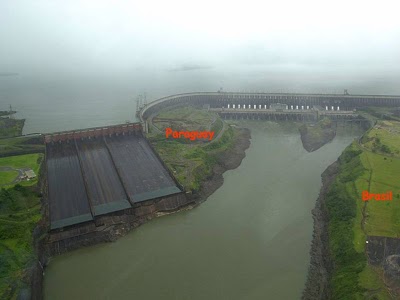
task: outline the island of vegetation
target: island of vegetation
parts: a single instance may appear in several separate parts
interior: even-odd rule
[[[303,146],[308,152],[312,152],[320,148],[327,143],[333,140],[336,134],[335,130],[332,125],[332,121],[328,118],[324,118],[320,120],[315,124],[303,124],[299,129]]]
[[[303,299],[400,299],[399,283],[400,279],[400,211],[400,183],[399,179],[400,161],[400,122],[391,120],[376,120],[376,124],[357,141],[353,142],[342,154],[337,161],[329,167],[323,174],[323,185],[313,213],[314,219],[314,237],[311,252],[311,263],[308,280],[303,295]],[[393,201],[362,201],[362,191],[373,193],[393,192]]]

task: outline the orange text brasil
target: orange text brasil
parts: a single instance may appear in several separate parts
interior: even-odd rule
[[[198,139],[207,139],[212,140],[212,139],[214,135],[214,131],[175,131],[170,128],[166,128],[165,131],[166,138],[170,138],[171,137],[176,139],[179,138],[183,137],[192,140],[192,141]]]
[[[373,199],[377,200],[378,201],[392,200],[392,191],[389,191],[385,193],[378,194],[370,193],[367,191],[363,191],[362,194],[362,199],[363,201],[367,201]]]

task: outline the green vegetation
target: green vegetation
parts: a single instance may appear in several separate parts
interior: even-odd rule
[[[16,138],[10,138],[0,139],[0,157],[25,154],[32,153],[44,153],[44,143],[42,137],[18,137]]]
[[[370,201],[366,207],[367,221],[365,225],[365,230],[368,235],[396,237],[400,237],[400,183],[399,179],[400,161],[400,156],[397,154],[400,149],[400,131],[396,131],[400,128],[400,123],[383,121],[379,123],[367,133],[363,140],[362,148],[365,149],[361,158],[363,163],[370,171],[370,192],[381,193],[389,191],[393,191],[393,201],[385,202]],[[386,146],[390,152],[390,157],[388,152],[376,150],[376,144]]]
[[[398,109],[390,107],[365,107],[361,109],[360,109],[358,113],[362,116],[370,120],[376,121],[377,120],[387,120],[400,121],[400,116],[398,113]]]
[[[0,167],[10,167],[14,169],[22,169],[29,168],[34,171],[36,175],[38,175],[40,164],[43,158],[43,154],[29,154],[25,155],[12,156],[0,158]],[[14,171],[0,171],[0,186],[6,184],[10,183],[16,176]],[[38,179],[36,178],[30,181],[22,181],[21,184],[25,186],[31,186],[36,184]],[[15,175],[10,181],[9,178],[11,174]]]
[[[19,292],[22,288],[30,289],[30,269],[36,263],[37,257],[33,245],[33,230],[41,218],[41,208],[40,195],[37,191],[37,187],[40,165],[43,159],[44,145],[42,137],[15,137],[21,135],[25,120],[16,120],[8,118],[0,118],[0,186],[4,186],[0,190],[0,299],[17,299]],[[16,185],[10,184],[18,175],[18,169],[32,169],[38,177],[30,181],[23,181]],[[4,111],[0,115],[8,115]]]
[[[366,264],[366,258],[364,254],[356,251],[353,241],[355,234],[348,228],[353,228],[354,221],[357,213],[357,206],[356,201],[360,201],[360,197],[356,195],[353,184],[354,180],[365,171],[361,163],[359,156],[361,152],[353,145],[346,149],[339,159],[340,165],[340,172],[326,196],[326,205],[329,217],[329,245],[334,266],[331,284],[333,299],[354,299],[362,296],[364,289],[358,283],[358,275],[364,268]]]
[[[7,189],[3,187],[0,191],[0,299],[16,299],[18,290],[29,285],[29,274],[28,270],[35,260],[36,255],[33,248],[33,239],[32,234],[34,228],[41,217],[41,211],[40,196],[36,191],[37,178],[28,182],[22,182],[14,186],[9,185]],[[11,167],[16,169],[27,168],[33,169],[36,174],[39,175],[40,164],[43,158],[43,154],[29,154],[27,155],[13,156],[0,158],[0,167]],[[12,181],[18,173],[14,171],[0,172],[0,184],[8,183]]]
[[[7,118],[0,118],[0,138],[9,137],[14,137],[19,136],[21,135],[25,120],[23,118],[22,120]]]
[[[161,111],[157,116],[153,118],[153,123],[161,132],[165,132],[165,128],[169,127],[174,130],[195,131],[201,131],[208,130],[215,131],[215,136],[217,136],[219,132],[222,128],[222,121],[217,114],[203,109],[196,108],[192,106],[187,106]]]
[[[212,125],[210,131],[214,131],[215,132],[215,136],[217,136],[219,132],[223,129],[223,123],[222,119],[219,118],[218,117]]]
[[[326,204],[329,216],[329,233],[330,239],[329,244],[335,267],[331,283],[333,294],[333,299],[363,299],[372,295],[377,299],[391,299],[383,279],[383,270],[369,265],[365,254],[366,236],[373,236],[400,237],[400,231],[400,185],[399,176],[400,162],[397,152],[400,148],[400,133],[399,129],[400,123],[392,121],[383,121],[367,132],[361,140],[361,144],[355,142],[345,150],[339,159],[340,165],[339,174],[327,195]],[[374,193],[384,193],[388,191],[393,191],[393,201],[374,201],[362,202],[361,193],[365,190]]]
[[[332,123],[330,119],[326,118],[323,118],[314,125],[310,125],[304,124],[298,128],[299,129],[304,148],[309,152],[315,151],[333,139],[335,135],[335,131],[332,127]]]
[[[8,166],[16,169],[23,168],[29,168],[33,169],[36,174],[39,170],[39,164],[44,155],[40,154],[28,154],[26,155],[22,155],[6,157],[0,158],[0,166]]]
[[[170,127],[176,130],[211,130],[215,131],[214,140],[205,142],[195,142],[184,139],[166,139],[164,133],[159,134],[155,133],[149,134],[148,137],[158,153],[180,183],[188,190],[195,192],[200,189],[200,184],[208,177],[212,175],[213,168],[217,162],[219,155],[229,148],[233,146],[236,131],[230,127],[224,131],[222,135],[219,139],[215,140],[218,134],[224,128],[224,124],[217,114],[191,107],[178,108],[161,112],[155,119],[158,127],[162,122],[162,128]],[[169,118],[177,118],[167,122]]]
[[[16,179],[19,173],[18,172],[14,170],[6,171],[1,171],[0,169],[0,186],[11,183],[12,181]]]
[[[180,183],[188,190],[195,192],[199,190],[201,182],[211,175],[213,167],[216,164],[218,155],[233,145],[235,133],[233,129],[230,128],[225,131],[220,139],[215,142],[206,144],[206,146],[202,146],[201,144],[183,144],[174,139],[165,139],[165,136],[161,135],[154,136],[149,138],[158,153]]]
[[[35,191],[33,187],[25,187],[20,185],[16,185],[12,188],[6,189],[2,188],[0,191],[0,299],[16,299],[17,294],[19,289],[29,285],[29,276],[27,270],[35,260],[35,255],[33,247],[33,240],[32,233],[34,228],[41,217],[41,208],[39,195]]]
[[[393,121],[379,121],[373,128],[369,130],[367,134],[363,137],[362,142],[363,146],[372,152],[379,153],[396,157],[400,157],[400,123]]]

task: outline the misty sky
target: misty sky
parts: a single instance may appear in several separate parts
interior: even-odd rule
[[[268,1],[218,1],[214,0],[184,1],[177,0],[159,1],[152,0],[138,1],[52,1],[34,0],[29,1],[1,0],[0,5],[0,71],[7,72],[33,73],[46,71],[61,72],[73,72],[79,70],[109,70],[115,72],[154,68],[172,69],[184,65],[197,65],[210,67],[237,64],[264,65],[278,65],[355,66],[359,68],[400,68],[400,29],[399,6],[396,1],[355,1],[343,0],[327,1],[315,0],[295,1],[290,0]]]

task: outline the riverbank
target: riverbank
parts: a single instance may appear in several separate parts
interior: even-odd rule
[[[239,128],[235,130],[235,135],[233,143],[233,146],[222,153],[219,153],[216,157],[216,162],[212,170],[212,175],[208,178],[202,182],[196,202],[203,202],[222,185],[224,181],[223,177],[223,173],[229,170],[235,169],[240,166],[241,162],[245,157],[245,151],[249,148],[251,141],[251,134],[249,129],[245,128]]]
[[[302,297],[303,300],[323,300],[331,298],[331,292],[329,287],[329,283],[331,278],[332,266],[332,262],[329,250],[329,246],[328,224],[329,220],[325,202],[326,196],[331,186],[339,173],[338,161],[336,161],[327,168],[322,174],[322,185],[319,196],[317,199],[315,207],[312,211],[313,219],[314,223],[313,236],[310,252],[310,263],[307,280]]]
[[[361,162],[360,156],[361,152],[353,141],[340,156],[335,164],[324,172],[324,184],[315,208],[314,229],[314,237],[311,250],[311,262],[307,284],[302,299],[341,299],[345,298],[354,299],[365,297],[365,289],[358,275],[365,269],[367,261],[364,252],[356,247],[355,243],[358,237],[358,232],[354,229],[357,224],[357,209],[360,198],[353,182],[364,174],[365,170]],[[314,287],[320,282],[320,287]]]
[[[303,299],[340,299],[344,297],[355,298],[397,299],[400,293],[399,284],[400,280],[399,265],[395,260],[399,257],[398,250],[400,245],[398,219],[400,212],[398,173],[400,166],[400,123],[393,121],[378,121],[376,125],[365,133],[363,137],[349,145],[339,158],[337,162],[330,166],[322,175],[323,185],[313,213],[314,219],[314,235],[310,253],[311,261],[307,282],[303,294]],[[363,190],[378,194],[388,191],[394,191],[393,201],[362,201],[361,197]]]

